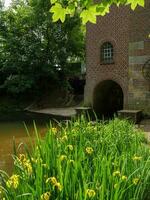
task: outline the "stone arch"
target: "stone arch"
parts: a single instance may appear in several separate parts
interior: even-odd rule
[[[94,91],[96,87],[101,82],[107,80],[111,80],[115,82],[119,85],[120,85],[121,88],[123,92],[124,98],[124,107],[126,110],[128,103],[128,77],[124,76],[125,77],[121,76],[120,77],[121,72],[115,73],[114,73],[109,72],[105,70],[101,73],[98,72],[99,76],[95,76],[97,77],[92,81],[91,80],[92,85],[91,83],[92,94],[91,99],[92,97],[91,102],[92,107],[93,105],[93,99]]]
[[[96,86],[93,91],[93,108],[96,113],[99,117],[103,116],[107,117],[111,117],[119,110],[123,109],[124,105],[124,92],[121,85],[116,81],[111,79],[103,79],[105,80],[101,80]]]

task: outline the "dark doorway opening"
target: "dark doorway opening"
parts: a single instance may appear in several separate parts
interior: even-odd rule
[[[122,89],[119,84],[118,84],[114,81],[110,80],[106,80],[104,81],[103,81],[99,84],[97,86],[94,91],[93,107],[96,114],[99,118],[103,118],[101,117],[108,118],[112,118],[117,112],[119,110],[123,109],[123,93]]]

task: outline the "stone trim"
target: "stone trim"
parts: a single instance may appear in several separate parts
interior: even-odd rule
[[[143,65],[149,58],[150,60],[150,55],[146,55],[144,56],[129,56],[129,65]]]

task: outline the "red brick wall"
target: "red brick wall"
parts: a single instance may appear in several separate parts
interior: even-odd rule
[[[94,89],[101,81],[109,79],[109,80],[113,80],[118,83],[121,87],[123,91],[124,95],[124,105],[128,104],[127,103],[128,78],[128,51],[129,19],[128,21],[129,12],[128,8],[121,7],[121,8],[114,7],[109,14],[104,17],[98,17],[96,25],[90,23],[87,25],[86,50],[86,60],[87,74],[86,78],[85,97],[85,104],[93,105],[93,97]],[[114,64],[110,64],[106,65],[101,63],[100,58],[100,48],[104,41],[108,41],[112,43],[114,47]]]
[[[94,90],[97,85],[104,80],[112,80],[118,83],[121,87],[123,91],[124,95],[124,108],[132,108],[132,102],[134,102],[134,91],[136,94],[136,86],[133,90],[131,80],[134,80],[134,75],[132,67],[136,65],[129,65],[129,59],[133,59],[132,57],[128,57],[138,55],[138,56],[145,55],[150,55],[150,43],[148,37],[147,37],[150,32],[150,4],[147,0],[147,8],[142,8],[138,9],[134,12],[129,9],[129,7],[112,7],[110,13],[103,17],[97,17],[97,25],[89,23],[87,24],[86,43],[86,64],[87,72],[86,76],[85,97],[85,105],[93,105],[93,100]],[[100,48],[104,41],[108,41],[112,43],[114,47],[114,63],[105,65],[101,63],[100,58]],[[140,41],[144,41],[144,49],[135,49],[131,51],[128,47],[133,45],[133,42],[138,42]],[[146,84],[145,91],[148,95],[147,86]],[[141,80],[136,81],[142,81]]]

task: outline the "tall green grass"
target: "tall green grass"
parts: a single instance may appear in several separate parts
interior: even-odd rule
[[[150,148],[143,143],[143,136],[141,132],[135,129],[133,125],[126,121],[117,119],[107,122],[89,122],[82,117],[74,121],[69,121],[64,124],[59,122],[55,128],[50,124],[48,131],[44,138],[40,138],[35,126],[36,142],[30,142],[30,151],[26,145],[24,146],[26,154],[22,155],[18,155],[18,149],[15,149],[14,162],[14,173],[10,178],[6,173],[1,172],[2,182],[0,187],[1,193],[1,199],[12,200],[52,200],[86,200],[90,199],[97,200],[148,200],[150,195]]]

